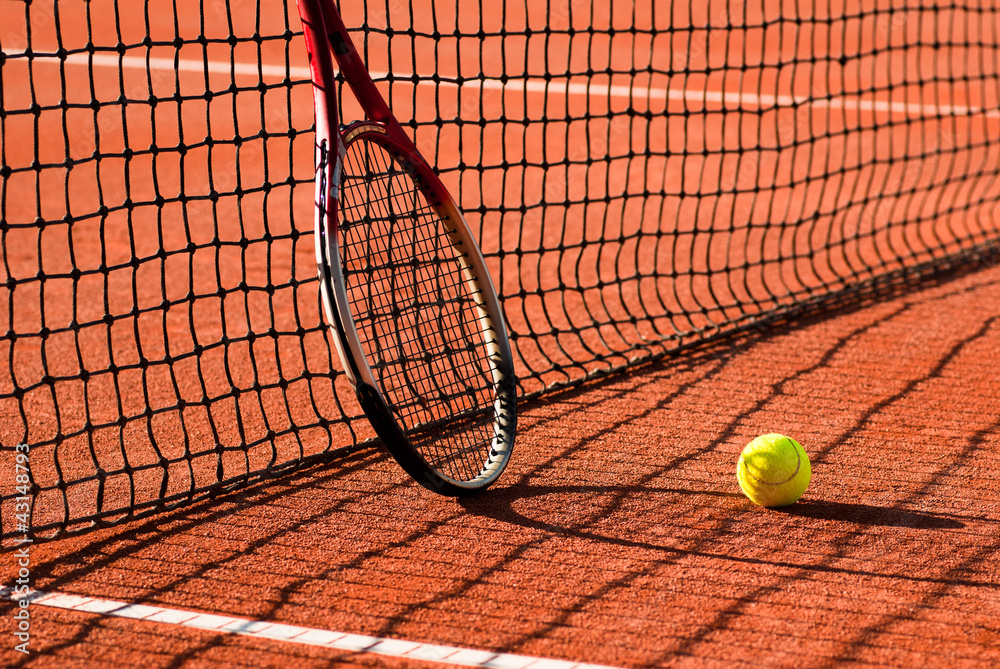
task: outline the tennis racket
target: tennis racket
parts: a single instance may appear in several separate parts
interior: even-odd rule
[[[316,192],[315,237],[322,299],[337,351],[366,416],[393,457],[420,484],[443,495],[462,496],[486,488],[500,476],[511,456],[516,426],[516,394],[513,364],[503,314],[480,249],[456,203],[392,114],[363,63],[332,0],[297,0],[310,60],[316,121]],[[368,118],[341,128],[333,60]]]

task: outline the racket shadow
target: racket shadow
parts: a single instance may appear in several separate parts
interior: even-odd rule
[[[585,486],[575,485],[533,485],[522,483],[492,490],[486,495],[456,500],[469,514],[534,530],[565,536],[573,536],[612,544],[653,549],[663,548],[658,544],[635,539],[623,539],[594,530],[586,513],[576,517],[572,511],[581,509],[581,504],[591,509],[596,506],[595,501],[601,500],[600,508],[604,514],[611,514],[634,496],[667,495],[685,496],[692,499],[715,498],[740,498],[741,494],[732,492],[659,487],[606,485]],[[562,499],[570,517],[559,513],[560,519],[542,516],[546,513],[541,499]],[[516,508],[523,505],[525,510]]]
[[[545,497],[581,498],[588,499],[616,497],[626,499],[634,495],[670,494],[702,498],[707,497],[741,499],[743,495],[733,492],[635,486],[535,486],[521,484],[491,491],[489,495],[458,500],[468,513],[518,525],[526,528],[564,534],[578,534],[593,539],[602,538],[583,527],[533,517],[515,508],[515,504]],[[948,530],[965,528],[966,524],[952,516],[888,507],[812,499],[804,499],[790,506],[768,510],[768,512],[809,519],[848,523],[872,527],[891,527],[927,530]],[[567,502],[571,507],[578,502]]]

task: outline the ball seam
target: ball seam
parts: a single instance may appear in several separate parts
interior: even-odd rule
[[[785,480],[777,482],[772,482],[763,480],[755,476],[751,471],[745,460],[744,456],[741,452],[740,460],[747,475],[756,482],[763,485],[778,486],[791,482],[799,473],[801,466],[801,455],[798,448],[793,443],[793,449],[795,450],[797,458],[797,463],[794,472]]]

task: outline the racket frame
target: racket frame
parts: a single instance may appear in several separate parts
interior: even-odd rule
[[[398,462],[417,482],[439,493],[456,496],[467,495],[485,488],[497,480],[508,462],[516,428],[516,395],[512,359],[502,309],[479,246],[457,204],[392,114],[359,55],[332,0],[297,0],[309,55],[316,123],[316,178],[315,245],[322,300],[329,324],[333,325],[335,347],[362,408],[376,432]],[[480,475],[469,480],[459,481],[433,468],[413,447],[379,388],[366,358],[351,310],[339,253],[340,178],[348,144],[362,133],[384,134],[383,146],[419,180],[419,187],[429,195],[427,202],[454,226],[448,234],[454,246],[462,249],[463,275],[475,298],[495,388],[495,436]],[[336,74],[331,53],[343,77],[368,118],[340,129]]]

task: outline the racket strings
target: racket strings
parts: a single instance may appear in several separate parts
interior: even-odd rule
[[[341,251],[345,282],[355,325],[371,370],[386,400],[414,447],[432,467],[456,480],[469,480],[481,474],[496,436],[496,388],[489,353],[489,333],[483,330],[476,284],[467,278],[461,255],[449,236],[453,231],[427,199],[414,180],[380,145],[359,139],[349,145],[341,181]]]

